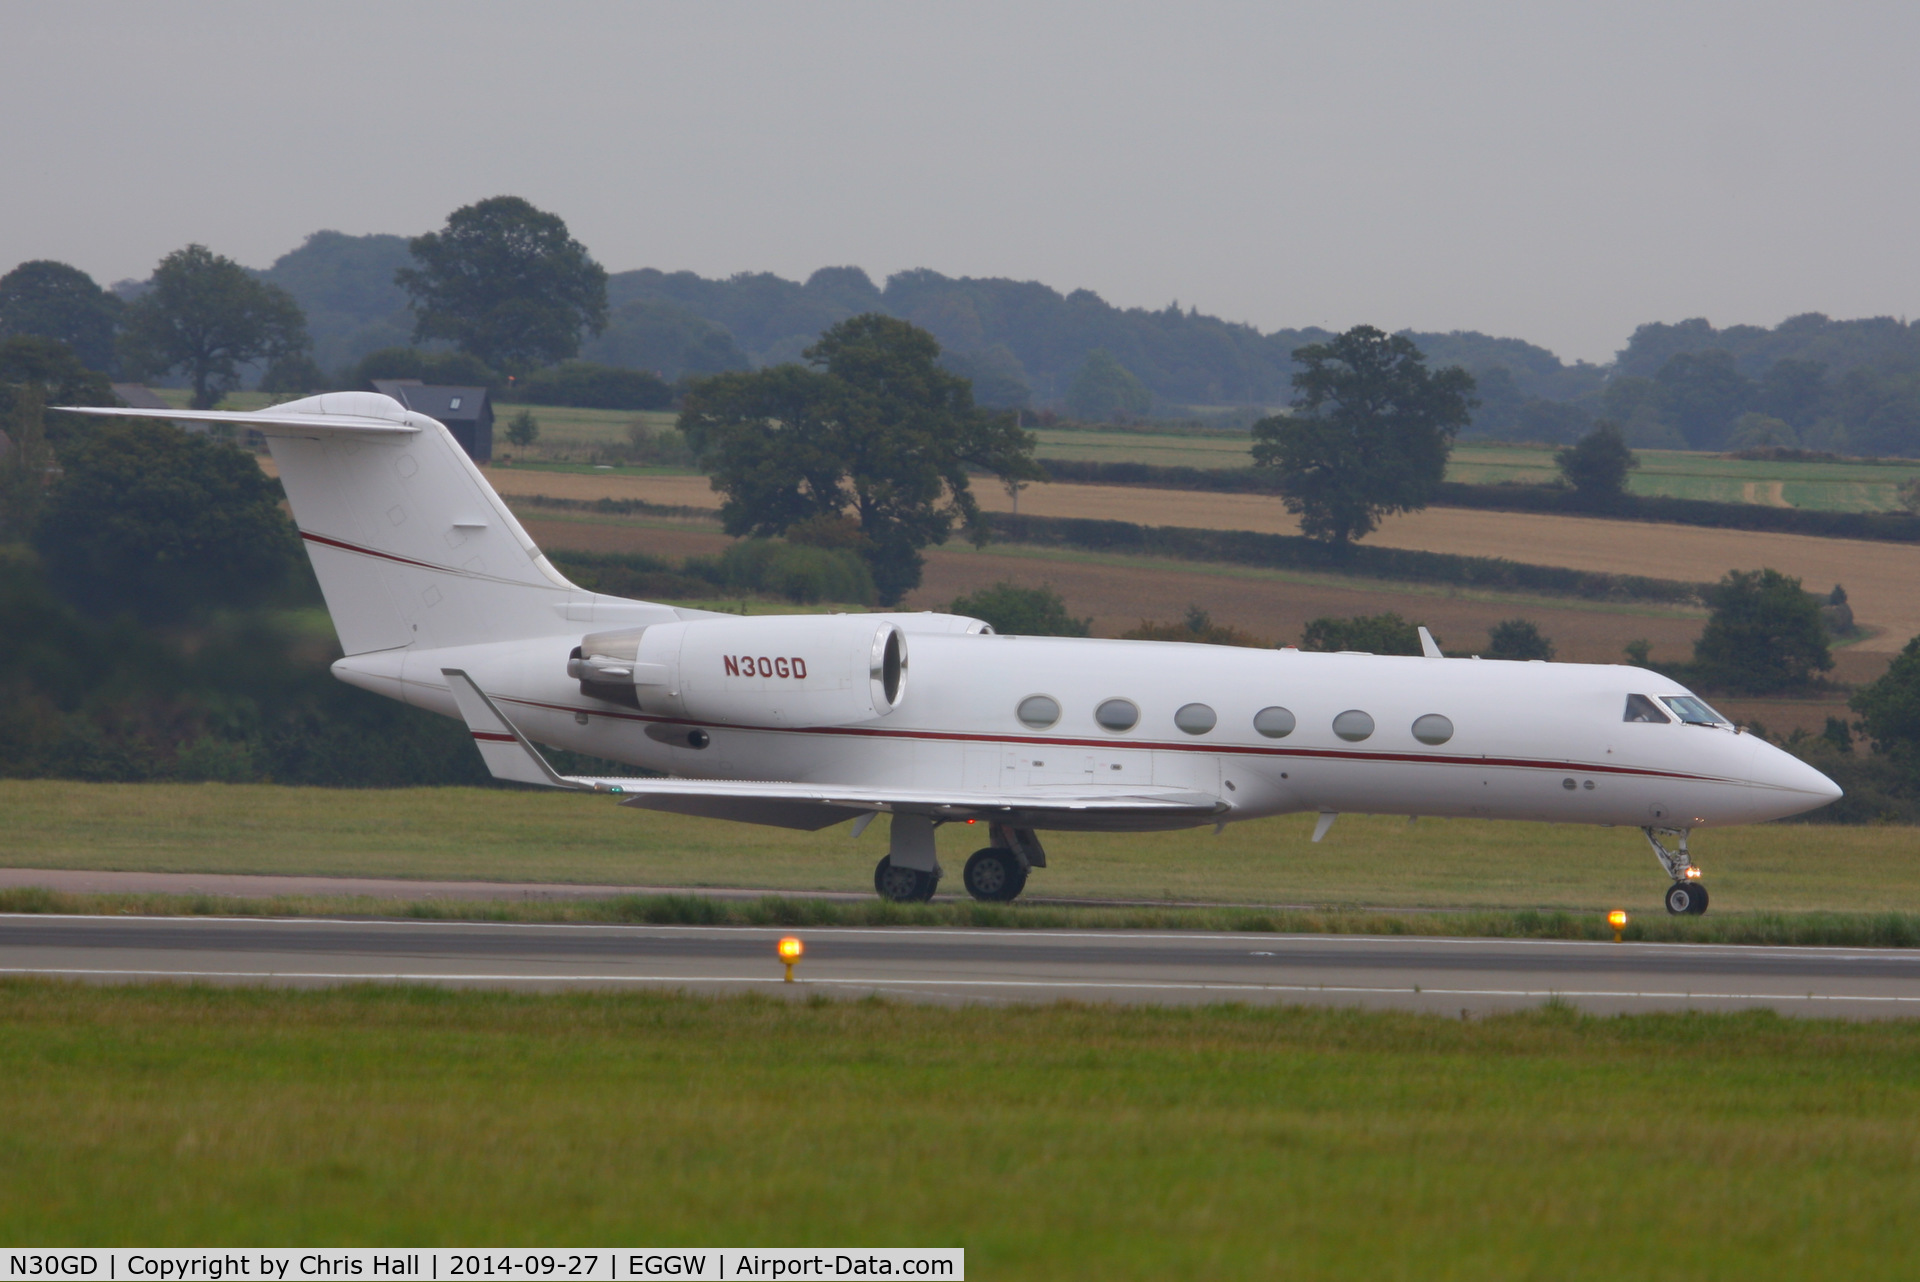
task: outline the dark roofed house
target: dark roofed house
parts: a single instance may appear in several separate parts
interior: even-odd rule
[[[143,383],[111,383],[111,390],[127,407],[141,409],[169,409],[174,407]],[[173,426],[194,434],[204,434],[209,432],[212,425],[206,423],[174,421]]]
[[[494,413],[486,387],[430,385],[411,379],[373,380],[375,390],[398,401],[408,409],[430,416],[444,424],[472,459],[478,462],[491,461]]]

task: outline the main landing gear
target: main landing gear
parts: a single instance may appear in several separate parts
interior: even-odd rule
[[[1648,843],[1673,881],[1664,898],[1666,909],[1671,915],[1701,915],[1707,911],[1709,899],[1707,889],[1699,880],[1701,873],[1692,863],[1688,850],[1689,831],[1685,829],[1658,828],[1649,826],[1641,829]]]
[[[994,844],[975,852],[969,859],[963,871],[963,883],[971,897],[983,902],[1011,902],[1024,891],[1031,868],[1046,866],[1045,852],[1034,830],[992,823],[988,829]]]
[[[1046,866],[1046,854],[1034,830],[991,823],[988,830],[993,844],[974,853],[963,867],[962,882],[971,897],[981,902],[1011,902],[1023,892],[1032,868]],[[892,850],[876,866],[874,878],[875,893],[888,901],[906,903],[930,901],[941,880],[941,870],[933,854],[931,822],[913,816],[895,815]]]
[[[895,865],[890,856],[882,858],[875,867],[874,884],[876,892],[881,898],[893,902],[906,903],[930,901],[937,888],[942,874],[938,868],[926,871]]]

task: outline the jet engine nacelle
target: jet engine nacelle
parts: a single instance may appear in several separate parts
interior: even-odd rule
[[[907,637],[896,623],[868,614],[695,620],[587,635],[569,662],[569,673],[581,682],[582,693],[660,715],[735,725],[841,726],[871,720],[894,711],[905,697]]]

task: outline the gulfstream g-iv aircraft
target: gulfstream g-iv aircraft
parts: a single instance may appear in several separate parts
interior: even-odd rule
[[[1830,803],[1841,791],[1821,773],[1730,723],[1671,679],[1634,667],[1443,658],[1423,628],[1424,658],[993,634],[983,621],[935,612],[740,617],[601,595],[577,588],[551,565],[443,425],[378,393],[320,395],[258,412],[75,410],[234,424],[264,433],[343,648],[332,672],[353,685],[464,721],[493,775],[510,781],[615,794],[625,806],[810,830],[850,820],[857,837],[878,813],[890,815],[890,843],[874,874],[878,894],[901,902],[930,898],[942,876],[933,834],[941,823],[980,823],[989,839],[963,868],[964,887],[979,900],[1013,900],[1047,859],[1040,832],[1170,830],[1317,811],[1316,842],[1342,811],[1638,826],[1669,877],[1668,912],[1704,913],[1709,899],[1687,849],[1692,829],[1777,819]],[[598,778],[556,774],[536,741],[635,765],[666,777]]]

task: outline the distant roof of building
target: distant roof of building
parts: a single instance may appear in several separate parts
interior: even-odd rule
[[[154,409],[168,409],[175,408],[142,383],[113,383],[110,388],[129,408]]]
[[[487,407],[488,389],[483,386],[426,385],[416,380],[373,380],[376,390],[399,401],[410,410],[428,415],[442,422],[479,420]]]

